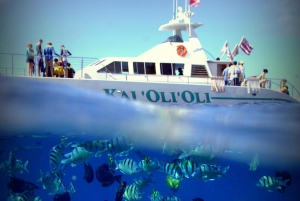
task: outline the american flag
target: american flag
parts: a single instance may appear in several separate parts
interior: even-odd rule
[[[241,41],[239,46],[241,49],[245,54],[250,55],[250,54],[253,49],[253,48],[244,37],[243,37]]]
[[[190,6],[194,7],[198,7],[200,3],[200,0],[190,0]]]

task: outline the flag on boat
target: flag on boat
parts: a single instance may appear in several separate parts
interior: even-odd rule
[[[223,53],[225,53],[227,51],[228,43],[227,41],[226,41],[221,50],[220,54]]]
[[[234,57],[232,58],[237,57],[235,56],[239,54],[238,45],[237,43],[232,52],[232,57]]]
[[[233,58],[230,50],[228,44],[227,47],[227,59],[231,61],[233,60]]]
[[[222,57],[221,58],[223,57],[226,52],[227,56],[227,59],[231,61],[233,60],[233,58],[230,50],[228,45],[228,41],[227,40],[221,50],[221,51],[219,55],[222,53],[223,53]]]
[[[253,48],[249,43],[243,36],[239,46],[244,53],[248,55],[250,55],[250,54],[253,49]]]
[[[198,7],[200,3],[200,0],[190,0],[190,6],[194,7]]]

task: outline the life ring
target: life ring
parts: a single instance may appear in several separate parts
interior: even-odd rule
[[[180,45],[178,46],[177,47],[177,54],[182,57],[185,57],[187,53],[187,50],[185,46],[181,45]]]

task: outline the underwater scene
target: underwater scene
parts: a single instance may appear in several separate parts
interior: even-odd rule
[[[43,83],[36,85],[33,78],[21,86],[16,83],[1,81],[0,88],[0,201],[62,200],[83,201],[118,201],[125,200],[174,201],[178,200],[185,201],[245,201],[249,200],[298,201],[300,196],[300,103],[250,103],[226,105],[197,104],[157,106],[110,97],[94,92],[75,87]]]

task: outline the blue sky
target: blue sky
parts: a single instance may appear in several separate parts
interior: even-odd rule
[[[91,0],[79,1],[67,0],[63,1],[53,0],[44,1],[38,0],[21,1],[17,0],[0,0],[0,35],[0,53],[24,53],[28,42],[35,44],[40,37],[44,40],[43,48],[50,40],[58,53],[61,43],[75,56],[97,57],[120,56],[128,57],[137,56],[161,42],[171,35],[171,32],[162,32],[158,31],[159,26],[168,22],[172,17],[172,0],[154,0],[150,1],[140,0],[132,0],[128,1],[120,0],[109,1]],[[244,35],[254,49],[249,57],[242,52],[236,57],[236,61],[245,60],[246,76],[257,75],[266,67],[269,71],[267,77],[288,79],[300,90],[300,72],[299,67],[300,37],[300,1],[290,0],[228,0],[224,1],[216,0],[201,0],[200,6],[191,10],[196,13],[191,22],[199,22],[205,25],[195,30],[203,47],[213,55],[217,57],[225,41],[228,40],[231,51]],[[179,5],[184,5],[184,0],[178,0]]]

